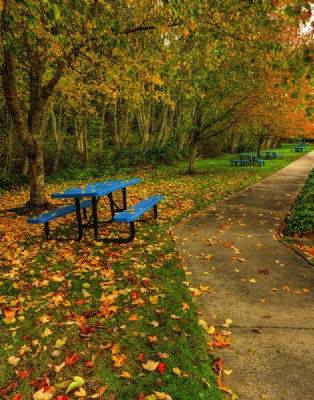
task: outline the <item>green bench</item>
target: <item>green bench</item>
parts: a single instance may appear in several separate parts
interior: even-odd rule
[[[255,159],[254,163],[259,166],[265,165],[265,160],[263,159]]]
[[[64,206],[57,209],[52,210],[42,214],[28,218],[28,223],[33,224],[44,224],[44,230],[47,240],[50,240],[49,222],[53,220],[67,215],[76,212],[76,204],[69,204],[71,205]],[[92,200],[85,200],[80,203],[80,207],[83,211],[85,220],[86,218],[86,208],[92,206]]]
[[[243,166],[244,165],[249,165],[249,160],[233,159],[235,160],[229,160],[231,161],[231,165],[235,165],[235,166],[239,165]]]

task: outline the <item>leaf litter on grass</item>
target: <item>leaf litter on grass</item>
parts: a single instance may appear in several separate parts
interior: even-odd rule
[[[0,196],[1,210],[7,210],[0,219],[1,251],[0,266],[1,270],[0,289],[2,338],[0,356],[2,367],[0,382],[0,392],[4,399],[17,399],[23,395],[64,400],[67,396],[101,398],[105,392],[107,397],[119,391],[121,378],[130,381],[136,379],[137,387],[132,396],[140,395],[145,386],[146,396],[153,395],[157,398],[170,395],[154,389],[161,383],[154,374],[162,376],[162,386],[175,391],[174,378],[179,379],[177,386],[182,386],[181,379],[185,378],[184,391],[191,392],[198,381],[211,379],[209,374],[199,380],[204,372],[193,367],[193,354],[189,353],[180,360],[178,346],[196,346],[196,351],[201,351],[202,340],[188,339],[196,333],[186,327],[192,326],[194,310],[191,294],[198,295],[211,290],[205,284],[189,293],[189,288],[182,287],[178,293],[176,283],[184,281],[184,272],[179,268],[172,242],[168,235],[169,227],[184,216],[190,214],[231,193],[230,184],[222,185],[221,175],[228,175],[235,192],[243,187],[243,180],[227,169],[211,176],[210,189],[204,192],[204,176],[192,178],[185,175],[168,176],[164,172],[158,181],[152,176],[142,176],[144,184],[129,193],[130,202],[138,201],[147,191],[166,194],[165,201],[161,203],[158,221],[140,226],[136,241],[126,245],[105,245],[95,241],[88,232],[79,244],[68,238],[75,237],[74,219],[70,216],[52,223],[52,232],[63,236],[65,240],[56,239],[46,242],[43,238],[43,230],[41,226],[29,228],[25,216],[8,211],[27,202],[27,191],[19,188]],[[145,377],[144,370],[150,359],[157,367],[151,371],[152,376]],[[216,332],[215,343],[226,343],[220,334]],[[58,185],[48,185],[48,194],[58,190]],[[213,382],[208,389],[218,399]],[[167,362],[159,360],[161,354],[167,354]],[[137,360],[139,349],[144,355],[142,360]]]

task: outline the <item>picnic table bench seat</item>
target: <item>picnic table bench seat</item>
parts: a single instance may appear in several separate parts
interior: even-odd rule
[[[255,159],[255,161],[253,161],[257,164],[256,165],[262,166],[260,165],[265,165],[265,160],[260,158],[259,159]]]
[[[244,165],[248,165],[249,164],[249,160],[237,159],[232,159],[234,160],[229,160],[231,161],[231,165],[233,165],[237,166],[238,164],[242,166]]]
[[[66,216],[67,215],[76,212],[76,204],[70,204],[50,211],[28,218],[28,223],[33,224],[44,224],[44,229],[47,240],[51,239],[50,238],[49,226],[49,222],[55,219]],[[80,208],[83,209],[84,217],[86,219],[86,208],[92,206],[92,200],[85,200],[80,203]]]
[[[157,219],[157,205],[163,200],[164,196],[162,195],[154,195],[156,196],[151,196],[141,201],[135,205],[131,206],[125,210],[113,216],[112,221],[118,223],[130,223],[130,236],[127,238],[119,238],[104,240],[109,242],[114,241],[120,243],[124,243],[129,242],[133,240],[135,236],[135,221],[139,219],[142,215],[148,211],[153,208],[154,212],[154,218]]]

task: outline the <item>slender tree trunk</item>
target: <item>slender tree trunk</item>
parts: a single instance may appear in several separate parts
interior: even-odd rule
[[[24,176],[28,176],[29,174],[29,160],[27,156],[28,155],[25,155],[24,160],[24,161],[22,169],[22,173]]]
[[[103,104],[101,111],[101,118],[99,132],[99,144],[98,155],[101,156],[103,152],[103,144],[104,140],[103,139],[103,135],[105,123],[105,112],[106,110],[104,105]]]
[[[188,173],[192,174],[196,172],[196,161],[197,155],[198,145],[201,139],[202,120],[203,114],[201,108],[199,104],[197,104],[194,110],[193,121],[192,133],[191,134],[189,146],[190,146],[189,151],[189,162]]]
[[[12,157],[13,136],[13,123],[11,118],[8,134],[7,141],[7,147],[5,164],[4,171],[5,174],[10,174],[11,169]]]
[[[82,129],[83,137],[83,160],[85,164],[88,164],[89,160],[88,149],[88,134],[87,121],[87,117],[84,118],[83,131]]]
[[[114,131],[114,138],[115,146],[117,150],[120,150],[121,146],[119,133],[118,124],[118,101],[117,99],[114,105],[113,117]]]
[[[231,154],[235,154],[237,152],[238,146],[240,139],[241,139],[242,133],[238,132],[236,132],[232,134],[230,138],[231,142],[230,148],[230,152]]]
[[[63,110],[61,105],[60,108],[58,115],[58,121],[56,115],[53,109],[51,109],[50,114],[52,132],[56,142],[56,149],[55,156],[53,164],[53,170],[54,174],[56,172],[58,167],[62,149],[64,140],[65,139],[67,123],[67,117],[63,115]]]

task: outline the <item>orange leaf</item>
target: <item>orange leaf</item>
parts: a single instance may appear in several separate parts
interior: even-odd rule
[[[71,357],[66,356],[66,365],[70,366],[76,364],[77,362],[80,358],[80,356],[79,356],[75,353],[73,353]]]

